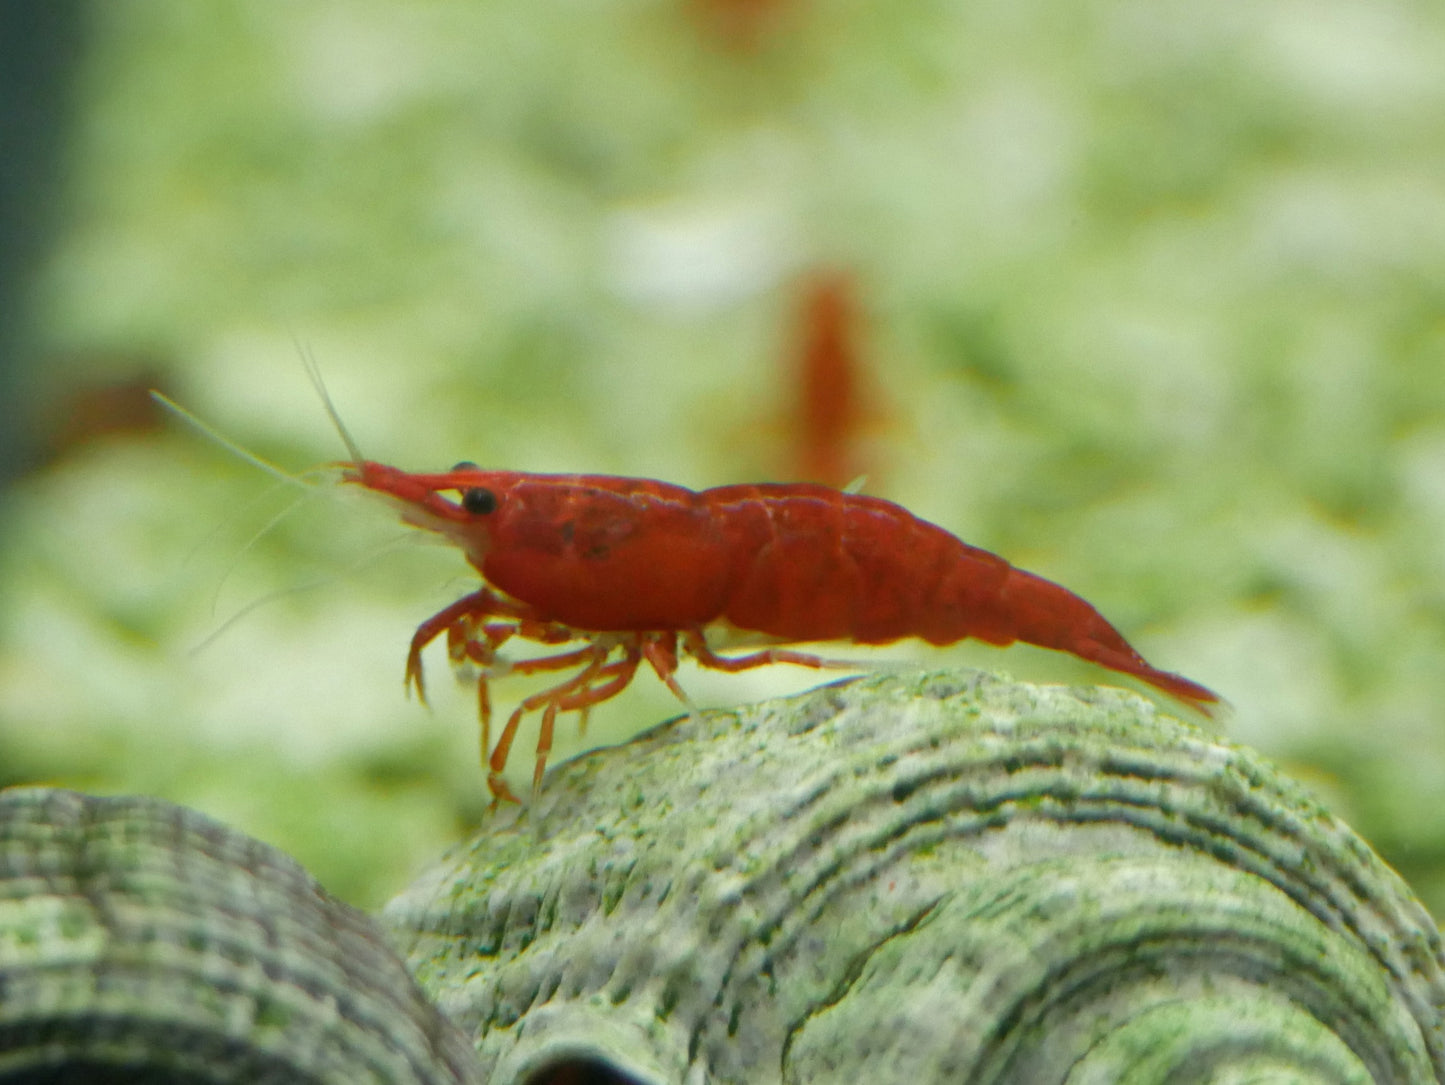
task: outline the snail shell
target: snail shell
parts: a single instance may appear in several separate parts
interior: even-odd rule
[[[730,712],[689,717],[560,768],[534,806],[502,815],[393,902],[385,916],[420,982],[477,1049],[427,1000],[369,919],[327,897],[291,859],[199,815],[155,800],[93,798],[26,788],[0,794],[0,1084],[107,1079],[154,1082],[495,1082],[499,1085],[728,1085],[745,1082],[1222,1082],[1445,1082],[1445,970],[1439,932],[1395,875],[1352,833],[1250,752],[1225,746],[1126,693],[1022,687],[971,674],[873,678]]]
[[[1251,752],[1227,746],[1122,691],[1032,688],[967,674],[869,678],[785,700],[676,720],[622,747],[597,752],[554,771],[534,805],[502,817],[395,899],[384,914],[424,986],[476,1042],[485,1074],[502,1085],[578,1080],[688,1085],[758,1082],[1050,1083],[1271,1081],[1445,1083],[1441,935],[1399,879],[1352,832]]]
[[[458,1083],[480,1081],[469,1043],[423,996],[373,920],[329,897],[293,859],[187,809],[148,798],[92,798],[68,791],[22,788],[0,792],[0,1083],[43,1082],[256,1083]]]

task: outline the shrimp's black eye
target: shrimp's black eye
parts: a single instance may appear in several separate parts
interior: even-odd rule
[[[493,491],[480,487],[466,489],[461,495],[461,505],[466,512],[475,515],[485,515],[494,511],[497,505],[497,498]]]
[[[475,470],[479,469],[476,463],[469,461],[460,461],[453,466],[452,471]]]

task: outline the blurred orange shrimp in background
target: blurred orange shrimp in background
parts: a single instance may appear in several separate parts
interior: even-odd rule
[[[764,38],[778,23],[787,7],[797,6],[797,0],[690,0],[689,7],[709,38],[718,41],[729,51],[740,54],[750,53],[758,48]]]
[[[864,463],[860,445],[861,430],[872,413],[864,407],[865,398],[876,394],[865,378],[864,358],[860,345],[862,321],[854,276],[840,269],[822,269],[809,274],[802,282],[797,307],[796,323],[788,358],[792,371],[787,377],[795,397],[789,410],[791,476],[842,488],[866,472],[876,475],[877,463]]]

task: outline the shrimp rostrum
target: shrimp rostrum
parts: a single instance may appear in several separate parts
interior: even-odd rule
[[[675,676],[681,653],[710,668],[736,672],[776,662],[821,668],[827,662],[786,645],[836,640],[876,646],[914,637],[939,646],[970,638],[1001,646],[1018,641],[1062,651],[1140,680],[1207,714],[1217,695],[1186,678],[1154,668],[1088,602],[1057,584],[1022,570],[885,500],[811,484],[733,485],[698,491],[654,480],[596,475],[551,475],[485,470],[466,462],[445,473],[417,474],[362,459],[345,466],[345,479],[395,500],[406,523],[440,534],[459,547],[486,583],[421,624],[411,643],[405,678],[424,696],[421,651],[444,633],[452,661],[478,665],[483,757],[490,746],[489,676],[571,670],[570,677],[523,700],[511,715],[488,759],[490,789],[497,798],[514,798],[501,775],[523,714],[542,711],[533,789],[540,785],[558,712],[584,711],[624,690],[643,661],[685,702]],[[760,636],[773,646],[741,656],[722,656],[710,649],[704,630],[719,626]],[[497,653],[512,637],[548,645],[582,644],[539,658],[506,663]]]

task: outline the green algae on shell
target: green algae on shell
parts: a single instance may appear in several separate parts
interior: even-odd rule
[[[1148,1083],[1259,1080],[1317,1083],[1445,1083],[1445,969],[1439,932],[1405,886],[1356,835],[1262,760],[1120,691],[1030,687],[972,673],[871,677],[730,711],[688,716],[555,769],[533,805],[506,809],[393,900],[378,925],[332,899],[286,856],[195,813],[154,799],[98,799],[40,788],[0,792],[0,1084],[119,1072],[141,1081],[490,1082],[500,1085],[731,1085],[752,1082]]]
[[[481,1081],[466,1040],[421,993],[373,920],[327,895],[294,859],[188,809],[150,798],[96,798],[58,789],[17,788],[0,792],[0,1083],[124,1081],[205,1085],[305,1082],[321,1085],[451,1085]]]
[[[1445,986],[1439,932],[1400,880],[1346,827],[1263,761],[1120,691],[1026,687],[968,673],[870,677],[732,711],[684,718],[556,769],[533,805],[504,814],[399,896],[384,913],[422,983],[477,1042],[484,1069],[499,1083],[545,1081],[547,1068],[584,1065],[646,1083],[790,1081],[1027,1082],[1223,1080],[1287,1066],[1292,1081],[1445,1082]]]

